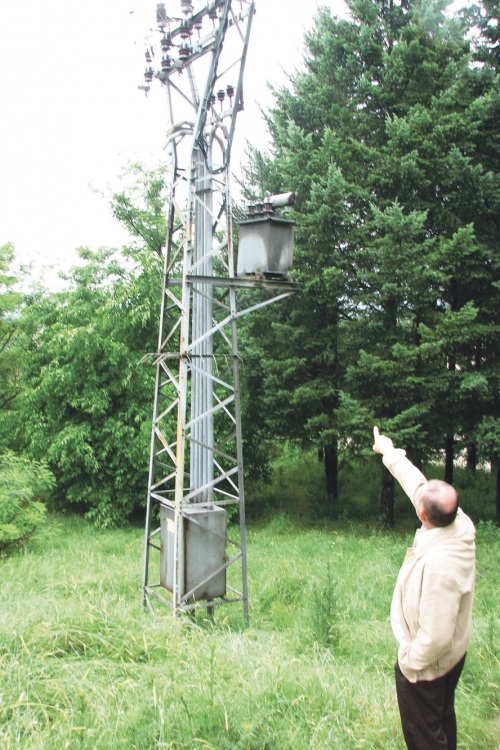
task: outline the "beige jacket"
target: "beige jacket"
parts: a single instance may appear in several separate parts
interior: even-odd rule
[[[401,670],[409,681],[432,680],[442,676],[452,669],[466,653],[470,637],[475,576],[475,529],[471,520],[459,508],[455,522],[447,527],[428,531],[423,527],[416,532],[414,546],[408,549],[398,577],[398,613],[406,635],[406,642],[400,645],[398,659]],[[383,462],[404,489],[414,505],[416,491],[421,484],[426,482],[424,475],[406,458],[404,450],[394,449],[384,455]]]

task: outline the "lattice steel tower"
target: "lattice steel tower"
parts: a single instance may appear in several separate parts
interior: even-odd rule
[[[157,352],[145,356],[157,367],[151,443],[144,553],[143,600],[151,607],[151,596],[176,610],[189,610],[242,600],[246,617],[248,609],[242,446],[236,321],[242,315],[295,292],[298,286],[282,273],[236,272],[233,242],[233,224],[229,166],[237,113],[243,106],[243,74],[255,5],[247,0],[216,0],[196,11],[192,0],[178,0],[179,17],[169,17],[164,4],[157,5],[157,29],[148,41],[145,91],[155,78],[166,88],[169,123],[166,146],[171,160],[164,276]],[[238,310],[236,289],[255,288],[273,290],[265,300]],[[226,506],[235,506],[239,512],[239,539],[229,539],[226,529]],[[275,222],[271,204],[261,222]],[[155,57],[162,59],[158,69],[153,68]]]

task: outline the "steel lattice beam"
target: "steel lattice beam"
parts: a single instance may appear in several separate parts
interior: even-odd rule
[[[154,48],[162,47],[161,69],[147,68],[146,77],[148,83],[156,77],[166,89],[169,120],[166,146],[171,158],[171,179],[167,213],[168,225],[165,255],[163,289],[157,351],[144,357],[156,367],[144,551],[143,593],[145,602],[151,607],[151,596],[178,611],[241,601],[248,618],[244,492],[237,334],[237,319],[263,305],[294,293],[298,286],[290,281],[253,280],[236,277],[232,225],[232,206],[229,165],[237,114],[243,107],[243,75],[255,3],[247,0],[216,0],[195,13],[189,0],[181,0],[184,19],[168,19],[163,5],[157,6],[158,44],[149,40],[147,57],[152,63]],[[238,506],[240,541],[224,540],[238,551],[212,570],[192,588],[186,590],[184,548],[186,523],[196,530],[195,510]],[[153,522],[153,504],[160,504],[173,540],[171,598],[164,588],[159,592],[157,551],[161,549],[156,540],[160,530]],[[241,582],[237,588],[227,585],[231,594],[196,600],[196,589],[239,565]],[[280,293],[259,304],[237,309],[237,289],[261,288]],[[218,536],[213,529],[206,533]]]

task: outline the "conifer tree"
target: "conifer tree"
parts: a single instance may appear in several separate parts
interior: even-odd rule
[[[276,106],[266,115],[272,140],[270,154],[254,153],[247,177],[251,191],[299,190],[304,200],[293,216],[297,221],[296,274],[305,287],[301,296],[279,311],[260,351],[262,380],[257,402],[264,403],[272,391],[278,416],[266,417],[270,429],[280,426],[278,434],[315,443],[335,463],[338,445],[361,446],[360,415],[371,415],[419,463],[434,454],[446,453],[446,477],[451,482],[456,443],[469,447],[471,464],[477,454],[475,436],[481,419],[488,363],[494,364],[492,352],[497,343],[498,217],[498,84],[493,66],[473,67],[465,20],[448,18],[445,3],[350,0],[351,21],[334,18],[325,10],[319,11],[314,29],[307,35],[304,70],[291,78],[291,86],[275,92]],[[382,487],[382,515],[390,523],[393,516],[393,487]],[[337,494],[328,478],[336,473],[327,467],[328,496],[335,513],[339,508]],[[363,440],[369,445],[369,424]]]

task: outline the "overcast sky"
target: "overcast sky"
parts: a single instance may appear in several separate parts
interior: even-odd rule
[[[140,159],[151,166],[162,158],[167,119],[164,91],[157,81],[147,98],[137,87],[143,83],[145,38],[155,21],[156,1],[144,0],[0,0],[0,245],[12,241],[20,259],[67,268],[74,262],[76,246],[122,245],[128,237],[109,213],[107,202],[90,189],[105,190],[107,185],[117,185],[117,176],[129,161]],[[245,76],[245,111],[239,114],[233,164],[236,169],[246,137],[259,148],[265,146],[265,131],[258,108],[272,103],[265,82],[284,83],[286,74],[301,65],[304,31],[311,28],[318,5],[330,5],[334,13],[343,13],[343,0],[257,0]],[[177,0],[167,0],[167,12],[180,4]]]

